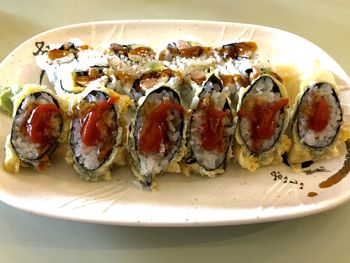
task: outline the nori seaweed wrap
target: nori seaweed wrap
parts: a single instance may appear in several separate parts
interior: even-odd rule
[[[31,166],[38,170],[42,170],[48,166],[52,155],[57,149],[64,136],[65,116],[65,106],[53,93],[44,86],[26,84],[20,92],[15,96],[13,106],[13,120],[10,133],[7,138],[5,147],[6,155],[4,163],[5,170],[12,172],[19,172],[19,166]]]
[[[182,158],[185,152],[185,140],[184,138],[186,114],[181,104],[180,98],[177,92],[168,86],[161,85],[155,87],[145,96],[141,98],[132,124],[129,136],[129,149],[131,156],[131,167],[138,180],[152,188],[156,186],[154,177],[165,172],[181,172],[178,163]]]
[[[287,94],[283,85],[277,80],[271,76],[264,74],[259,77],[248,87],[240,92],[240,98],[238,106],[238,120],[236,132],[235,158],[242,167],[252,171],[256,170],[260,166],[265,166],[274,163],[282,162],[282,154],[290,149],[290,140],[285,134],[289,119],[288,111],[289,101]]]
[[[68,140],[69,147],[66,158],[68,163],[73,163],[75,169],[80,175],[83,180],[92,181],[106,180],[111,178],[111,170],[114,165],[125,165],[125,154],[126,134],[127,124],[125,120],[125,116],[128,106],[133,104],[127,96],[123,96],[113,91],[100,86],[99,88],[90,88],[83,92],[72,104],[72,119],[70,127],[70,132]]]
[[[192,104],[187,133],[187,141],[188,153],[183,162],[182,169],[187,176],[191,171],[200,175],[213,177],[224,172],[227,165],[232,156],[232,150],[231,146],[235,128],[234,113],[230,106],[230,101],[227,95],[223,91],[223,85],[220,79],[213,73],[203,85],[202,88],[195,97]]]

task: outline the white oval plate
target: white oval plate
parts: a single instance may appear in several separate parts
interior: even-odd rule
[[[212,179],[195,176],[187,177],[180,175],[168,174],[159,178],[159,189],[154,192],[143,190],[134,183],[134,179],[128,166],[114,171],[114,179],[108,182],[88,183],[81,181],[75,172],[63,159],[63,153],[57,155],[53,161],[53,165],[41,174],[28,169],[22,169],[18,175],[9,174],[0,169],[0,199],[4,202],[21,209],[38,214],[57,218],[88,222],[125,225],[169,226],[226,225],[272,221],[309,215],[332,208],[348,200],[350,196],[350,176],[330,188],[319,188],[319,183],[340,171],[347,174],[350,166],[345,145],[343,146],[340,157],[314,164],[301,174],[295,174],[284,164],[262,168],[254,173],[247,172],[236,165],[231,165],[224,175]],[[158,51],[170,41],[189,38],[196,39],[205,45],[216,46],[226,43],[240,41],[255,41],[259,46],[259,56],[268,57],[271,63],[295,64],[300,70],[311,70],[318,59],[321,68],[333,72],[339,85],[350,87],[350,79],[337,63],[327,54],[309,41],[290,33],[267,27],[244,24],[217,22],[193,21],[147,20],[145,21],[116,21],[80,24],[55,29],[38,35],[28,40],[12,52],[0,65],[0,86],[39,83],[40,69],[36,66],[33,54],[45,49],[45,44],[66,41],[72,38],[78,38],[91,45],[98,46],[112,42],[142,42],[154,48]],[[0,118],[0,145],[4,145],[5,137],[9,132],[11,120],[1,113]],[[347,121],[349,116],[349,91],[340,94]],[[308,197],[308,192],[318,192],[316,197]],[[0,151],[0,159],[4,160],[4,152]],[[275,177],[273,172],[281,174]]]

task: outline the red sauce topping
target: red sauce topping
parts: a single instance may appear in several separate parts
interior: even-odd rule
[[[81,131],[81,135],[83,143],[88,146],[92,146],[97,145],[105,139],[102,136],[102,132],[109,128],[109,124],[105,122],[104,114],[111,109],[112,105],[118,100],[118,96],[112,96],[107,101],[103,101],[91,108],[87,112],[83,112],[81,119],[80,117]]]
[[[202,127],[201,132],[201,136],[202,144],[203,148],[209,151],[213,151],[215,150],[222,153],[225,149],[224,140],[224,135],[225,127],[223,121],[225,117],[229,116],[229,112],[225,111],[215,110],[212,100],[207,103],[205,101],[199,106],[204,110],[203,121],[204,125]]]
[[[251,138],[253,142],[252,146],[254,151],[259,151],[262,145],[263,141],[269,139],[273,136],[277,126],[276,119],[276,113],[288,104],[288,99],[283,99],[273,103],[264,102],[259,100],[255,101],[251,101],[244,104],[250,104],[246,105],[239,110],[238,114],[239,118],[247,117],[250,121],[251,127]]]
[[[169,100],[165,100],[162,104],[157,105],[149,116],[148,122],[143,125],[141,129],[139,141],[139,149],[141,153],[146,154],[153,153],[157,153],[160,151],[160,147],[162,143],[166,145],[170,142],[167,134],[168,130],[167,119],[166,121],[167,115],[169,110],[174,110],[183,113],[184,111],[182,106],[174,103]]]
[[[326,128],[330,118],[330,112],[329,105],[326,100],[321,98],[313,103],[312,106],[312,111],[310,115],[309,114],[308,125],[309,129],[313,130],[316,132],[321,132]]]
[[[55,115],[60,114],[60,110],[53,104],[40,104],[32,108],[31,112],[29,113],[29,117],[26,123],[26,127],[27,133],[32,143],[44,144],[49,142],[53,139],[52,130],[53,130],[51,118]]]

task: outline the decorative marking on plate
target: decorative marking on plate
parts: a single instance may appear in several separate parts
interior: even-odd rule
[[[47,44],[45,47],[45,42],[43,41],[38,41],[34,43],[36,44],[35,45],[37,50],[33,52],[32,52],[34,56],[40,55],[44,55],[43,54],[48,52],[49,48],[49,47]]]
[[[226,25],[223,25],[221,31],[219,40],[220,44],[222,43],[224,38],[226,29]]]
[[[319,186],[321,188],[328,188],[338,183],[344,178],[347,176],[350,170],[350,140],[347,140],[346,142],[346,146],[347,152],[344,163],[341,169],[333,175],[326,180],[320,183]]]
[[[122,40],[125,26],[124,22],[123,24],[120,25],[121,27],[119,32],[118,41]]]
[[[110,204],[102,211],[102,213],[106,213],[110,208],[112,208],[115,203],[121,199],[128,193],[129,193],[131,189],[130,187],[126,189],[125,188],[123,192],[120,192],[118,198],[114,198]]]
[[[115,25],[113,28],[113,30],[111,30],[109,34],[106,38],[105,41],[108,42],[114,41],[114,38],[117,34],[119,29],[119,31],[118,41],[122,40],[121,39],[121,33],[119,33],[123,31],[123,23],[120,30],[119,27],[119,25]]]
[[[303,182],[290,175],[288,176],[283,175],[280,171],[272,171],[270,174],[272,179],[275,183],[264,192],[264,198],[262,199],[261,206],[264,209],[278,206],[279,202],[285,202],[287,196],[293,196],[298,199],[298,195],[296,195],[296,190],[303,190],[305,186]]]
[[[252,40],[253,37],[255,32],[255,29],[250,27],[246,27],[238,36],[237,38],[240,39],[242,39],[246,41]]]
[[[304,187],[304,183],[302,182],[299,183],[298,180],[294,179],[295,178],[291,179],[291,178],[287,176],[283,176],[279,171],[274,171],[270,173],[273,178],[274,181],[278,181],[277,180],[281,181],[285,184],[293,184],[298,185],[299,188],[297,189],[303,189]]]
[[[261,205],[263,209],[266,208],[273,206],[277,206],[276,205],[279,201],[281,196],[284,196],[284,193],[288,193],[288,186],[287,184],[283,184],[282,181],[278,180],[265,192],[264,197],[262,200]]]
[[[93,24],[92,26],[91,35],[92,39],[92,43],[95,44],[95,34],[96,28],[95,30],[96,26],[96,25]]]
[[[75,200],[80,204],[74,205],[76,206],[71,206],[72,209],[77,209],[85,207],[91,205],[110,201],[112,202],[108,204],[107,208],[106,208],[102,211],[105,212],[115,204],[117,200],[121,200],[119,199],[124,196],[127,192],[127,188],[117,188],[103,194],[95,196],[91,196],[90,198],[86,199]]]
[[[104,186],[92,191],[89,191],[72,199],[65,203],[60,206],[60,208],[63,208],[69,205],[70,206],[74,203],[79,203],[86,202],[93,199],[96,199],[97,197],[104,196],[109,193],[116,191],[115,185],[111,184],[112,185],[108,185]]]

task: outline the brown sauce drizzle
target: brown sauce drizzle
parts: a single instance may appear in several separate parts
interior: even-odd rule
[[[194,47],[189,47],[181,49],[179,49],[180,56],[183,57],[188,58],[199,57],[201,56],[203,52],[203,48],[200,46],[192,46]]]
[[[257,46],[255,42],[237,42],[239,43],[234,43],[223,45],[219,53],[222,56],[226,59],[232,58],[233,59],[237,59],[237,57],[244,57],[248,58],[252,56],[255,51],[257,50]]]
[[[314,197],[318,195],[318,193],[314,192],[309,192],[308,195],[308,197]]]
[[[86,86],[89,82],[97,79],[103,76],[104,75],[102,71],[103,70],[101,70],[97,68],[90,68],[87,72],[83,72],[78,75],[75,77],[75,81],[78,85],[82,86]]]
[[[220,74],[220,78],[225,86],[232,84],[234,84],[239,87],[247,87],[249,84],[249,79],[242,75],[237,74],[233,75],[228,75]]]
[[[345,160],[343,165],[341,169],[333,175],[326,180],[320,183],[319,186],[321,188],[328,188],[338,183],[344,178],[347,176],[350,170],[350,141],[349,139],[346,143],[347,152]]]
[[[128,55],[130,58],[138,56],[141,57],[145,58],[146,57],[154,58],[155,57],[155,53],[152,48],[142,46],[140,47],[132,48],[128,53]]]
[[[110,46],[111,49],[117,54],[127,56],[128,54],[129,48],[127,46],[118,44],[119,43],[112,43]]]

